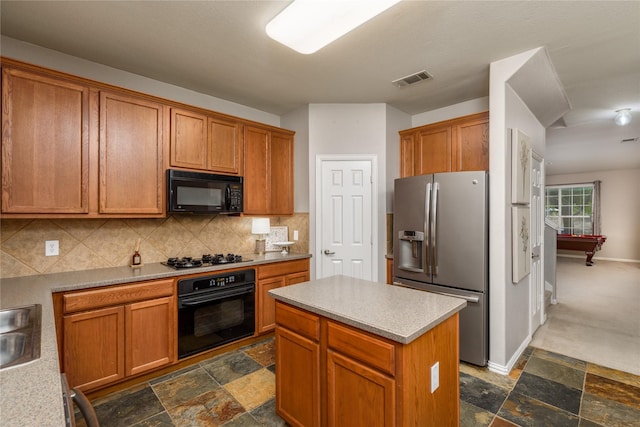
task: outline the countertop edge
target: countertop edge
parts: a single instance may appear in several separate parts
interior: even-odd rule
[[[272,290],[268,292],[276,301],[280,301],[310,312],[360,329],[402,344],[409,344],[451,316],[460,311],[468,304],[462,299],[433,294],[425,291],[410,290],[402,287],[394,287],[400,292],[408,291],[424,293],[425,298],[437,298],[441,301],[446,301],[450,303],[442,306],[436,313],[430,313],[432,317],[425,316],[423,320],[422,317],[408,333],[400,333],[389,327],[385,327],[380,324],[372,324],[361,318],[341,312],[331,307],[321,306],[302,297],[286,295],[287,291],[291,291],[293,287],[313,286],[322,282],[327,283],[332,277]],[[357,283],[368,283],[358,279]]]

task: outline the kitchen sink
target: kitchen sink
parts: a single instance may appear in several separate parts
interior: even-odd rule
[[[41,321],[41,305],[32,305],[30,306],[13,308],[0,310],[0,369],[2,369],[23,364],[36,359],[40,357]]]

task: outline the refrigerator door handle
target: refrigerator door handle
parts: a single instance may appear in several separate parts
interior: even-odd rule
[[[466,300],[467,302],[474,303],[478,303],[479,301],[479,297],[466,296],[453,294],[441,292],[432,292],[440,295],[452,297],[459,298]]]
[[[431,249],[429,229],[430,219],[431,194],[432,192],[432,183],[428,182],[426,187],[425,202],[424,228],[424,234],[426,237],[424,241],[425,251],[425,269],[428,275],[432,275],[431,260]]]
[[[439,185],[436,181],[433,185],[432,206],[432,215],[430,236],[431,246],[431,257],[432,275],[437,277],[438,271],[437,248],[437,206]]]

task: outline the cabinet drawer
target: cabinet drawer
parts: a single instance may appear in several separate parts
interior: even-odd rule
[[[320,332],[320,322],[319,317],[279,302],[276,302],[276,321],[278,326],[282,326],[307,338],[317,341],[319,340]]]
[[[69,313],[103,307],[118,305],[137,301],[146,300],[173,295],[173,279],[161,280],[128,285],[121,285],[83,291],[68,293],[63,296],[63,309],[64,313]]]
[[[309,259],[303,259],[299,260],[274,263],[265,265],[261,265],[258,270],[258,279],[262,279],[275,276],[284,275],[309,270]]]
[[[327,325],[328,335],[328,346],[337,351],[369,365],[383,372],[391,375],[395,375],[395,347],[394,345],[356,331],[333,322],[329,321]]]

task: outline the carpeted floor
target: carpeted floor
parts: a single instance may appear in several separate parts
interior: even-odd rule
[[[586,267],[583,259],[559,257],[557,267],[557,297],[558,303],[547,308],[547,322],[536,331],[529,345],[640,376],[640,264],[595,260],[594,266]]]

